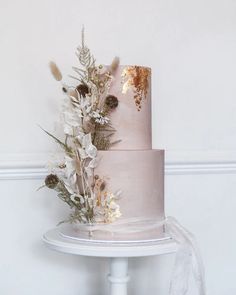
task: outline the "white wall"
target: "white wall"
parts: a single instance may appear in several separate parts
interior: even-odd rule
[[[236,221],[235,213],[236,175],[236,121],[235,117],[236,105],[236,54],[236,2],[229,0],[188,0],[84,1],[78,0],[58,1],[0,0],[0,73],[1,95],[0,120],[0,195],[2,200],[0,208],[1,253],[0,258],[0,294],[7,295],[16,294],[23,295],[40,294],[95,295],[107,294],[107,286],[103,279],[108,270],[108,265],[105,259],[86,258],[60,254],[46,249],[41,241],[41,235],[69,213],[52,192],[44,191],[34,192],[43,181],[45,157],[57,147],[38,129],[37,123],[53,131],[53,122],[57,120],[61,91],[51,77],[47,67],[49,60],[54,59],[65,74],[70,73],[70,68],[77,62],[73,52],[80,41],[80,31],[83,23],[86,28],[87,42],[100,63],[109,63],[114,55],[119,55],[123,64],[141,64],[151,66],[153,70],[153,131],[154,147],[165,148],[167,152],[166,179],[166,214],[175,216],[196,235],[205,261],[208,295],[234,294],[236,290],[234,280],[236,255],[234,250],[236,246],[234,225]],[[146,292],[166,295],[173,259],[171,256],[130,260],[131,272],[130,294],[140,295]]]

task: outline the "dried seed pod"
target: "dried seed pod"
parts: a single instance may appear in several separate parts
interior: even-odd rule
[[[77,196],[75,196],[74,199],[75,201],[80,202],[80,198]]]
[[[89,89],[87,85],[85,84],[81,84],[77,86],[76,89],[79,93],[81,95],[79,96],[85,97],[87,93],[88,94],[89,93]]]
[[[108,95],[105,99],[105,105],[111,109],[115,109],[118,105],[118,100],[116,96],[112,95]]]
[[[67,93],[67,88],[63,86],[62,89],[63,92],[66,93]]]
[[[58,179],[57,175],[51,174],[47,176],[45,180],[45,184],[48,188],[53,189],[55,189],[59,182],[59,177]]]
[[[100,186],[100,191],[103,191],[104,190],[106,186],[106,182],[104,181],[103,181]]]
[[[65,169],[66,168],[66,164],[64,163],[60,164],[58,167],[61,169]]]

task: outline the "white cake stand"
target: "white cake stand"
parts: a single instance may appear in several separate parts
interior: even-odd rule
[[[108,280],[110,283],[110,295],[127,295],[127,284],[129,280],[128,271],[128,257],[143,257],[147,256],[167,254],[176,252],[177,246],[175,242],[171,239],[166,239],[159,241],[150,241],[144,242],[140,241],[129,243],[120,243],[98,242],[100,243],[85,241],[85,242],[63,237],[57,228],[49,231],[43,236],[43,240],[48,247],[54,250],[66,253],[77,255],[99,257],[105,257],[110,258],[110,273],[108,276]]]

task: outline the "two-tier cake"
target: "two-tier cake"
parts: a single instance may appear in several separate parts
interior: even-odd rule
[[[110,66],[96,65],[94,57],[84,42],[84,36],[82,31],[82,45],[77,50],[76,54],[80,65],[73,68],[75,75],[71,76],[75,82],[70,85],[62,81],[62,74],[54,62],[50,62],[50,69],[55,79],[61,82],[64,97],[61,112],[61,128],[64,133],[64,139],[46,131],[46,133],[58,143],[64,152],[59,160],[54,162],[49,175],[45,178],[45,185],[57,192],[59,198],[71,207],[71,215],[62,223],[76,224],[79,232],[93,228],[93,231],[103,231],[126,233],[151,230],[153,225],[161,225],[164,218],[164,150],[152,150],[151,115],[151,69],[143,66],[119,66],[119,59],[115,58]],[[69,227],[71,236],[75,227]],[[157,232],[162,232],[162,225]]]
[[[157,218],[161,220],[164,218],[164,150],[152,150],[151,117],[151,69],[146,67],[134,66],[119,66],[113,80],[109,91],[118,98],[119,104],[116,111],[112,112],[110,117],[114,127],[117,131],[114,136],[117,140],[122,139],[108,151],[98,151],[101,158],[99,165],[95,169],[95,174],[102,175],[105,173],[110,179],[108,184],[112,191],[122,190],[122,195],[118,202],[122,213],[122,218],[130,218],[134,217],[149,218]]]

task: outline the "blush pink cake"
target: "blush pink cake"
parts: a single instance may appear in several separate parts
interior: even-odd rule
[[[59,161],[55,161],[45,179],[45,186],[56,191],[58,197],[68,205],[71,210],[67,219],[60,222],[74,225],[78,227],[79,234],[84,231],[87,236],[87,233],[102,231],[110,233],[108,239],[116,233],[122,234],[114,238],[118,240],[131,238],[130,233],[134,234],[132,240],[136,240],[136,232],[144,232],[149,239],[149,231],[155,227],[155,238],[159,233],[163,233],[164,215],[164,150],[152,150],[151,107],[151,68],[133,65],[120,65],[119,57],[115,57],[109,66],[97,65],[94,57],[85,43],[84,36],[84,29],[82,29],[81,45],[77,47],[76,54],[79,64],[73,67],[74,75],[69,75],[74,81],[70,84],[63,81],[63,76],[54,61],[49,64],[51,72],[56,81],[60,82],[64,96],[61,112],[61,127],[65,137],[59,137],[44,130],[62,148],[63,152]],[[69,231],[73,229],[69,225]]]
[[[48,188],[53,189],[58,193],[58,197],[70,206],[73,211],[65,222],[71,223],[79,226],[79,230],[84,229],[90,232],[92,225],[94,231],[110,229],[113,224],[112,232],[117,225],[123,225],[118,230],[126,228],[121,234],[127,234],[127,226],[137,227],[138,222],[142,222],[142,228],[148,229],[154,225],[163,225],[164,217],[164,150],[152,150],[151,113],[151,68],[140,66],[120,65],[117,59],[109,66],[96,66],[91,55],[88,60],[83,56],[88,50],[84,47],[79,49],[80,58],[83,66],[88,62],[84,69],[74,68],[76,72],[80,77],[80,84],[76,86],[69,86],[62,83],[65,98],[62,110],[62,125],[66,139],[62,141],[46,131],[63,148],[65,153],[63,159],[60,163],[55,163],[52,172],[45,178],[45,184]],[[52,63],[51,69],[55,79],[61,81],[62,77],[56,65]],[[163,232],[163,227],[159,226],[159,233]],[[122,236],[116,235],[117,240]],[[135,229],[133,238],[135,239]]]
[[[119,66],[116,72],[109,91],[118,98],[119,104],[115,112],[111,113],[110,117],[114,127],[116,129],[115,140],[122,140],[113,146],[110,150],[97,152],[100,158],[99,164],[95,169],[95,174],[102,175],[105,173],[109,179],[108,183],[109,187],[113,192],[121,190],[122,196],[119,201],[120,210],[124,219],[136,217],[141,218],[154,218],[160,220],[164,220],[164,150],[152,150],[151,119],[151,69],[146,67],[136,66]]]

